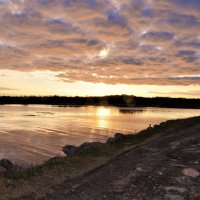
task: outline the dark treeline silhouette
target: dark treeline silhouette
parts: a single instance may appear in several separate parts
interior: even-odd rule
[[[0,96],[0,104],[22,104],[26,105],[31,104],[38,104],[57,105],[66,106],[64,105],[75,106],[96,105],[107,106],[130,107],[134,106],[135,107],[155,107],[178,108],[200,108],[200,99],[196,99],[174,98],[160,97],[150,98],[140,97],[124,95],[115,95],[115,96],[93,97],[75,97],[53,96],[18,96],[20,97],[12,96],[14,97],[8,96]]]

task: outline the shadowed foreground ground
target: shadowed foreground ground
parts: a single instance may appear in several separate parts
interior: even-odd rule
[[[181,129],[173,128],[161,133],[155,138],[146,143],[136,147],[129,151],[113,159],[106,164],[79,177],[65,180],[60,184],[55,185],[40,197],[35,193],[26,195],[18,199],[22,200],[34,199],[47,200],[62,200],[66,199],[73,200],[85,200],[106,199],[110,200],[115,199],[130,200],[185,200],[200,200],[200,180],[199,176],[200,168],[200,123],[189,127],[190,128],[179,130]]]
[[[191,168],[200,171],[200,124],[188,129],[189,130],[177,131],[171,133],[167,133],[157,139],[146,144],[118,157],[103,167],[71,182],[67,182],[62,185],[56,187],[55,190],[48,194],[44,199],[72,199],[118,199],[142,199],[147,199],[151,200],[164,199],[175,200],[192,199],[190,200],[200,199],[200,180],[196,171],[191,171],[187,176],[183,174],[184,169]]]

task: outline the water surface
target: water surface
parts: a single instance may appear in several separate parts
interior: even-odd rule
[[[87,141],[104,141],[109,137],[113,136],[116,132],[129,133],[134,133],[148,127],[149,124],[154,125],[166,120],[190,117],[200,115],[200,110],[188,109],[151,108],[127,108],[105,107],[97,107],[93,106],[85,107],[63,107],[44,105],[31,105],[27,106],[19,105],[0,105],[0,159],[5,158],[21,164],[28,163],[38,164],[51,157],[59,155],[62,155],[62,147],[66,144],[78,145]]]

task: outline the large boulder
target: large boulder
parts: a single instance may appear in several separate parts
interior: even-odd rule
[[[7,170],[4,168],[0,166],[0,174],[4,174]]]
[[[92,150],[96,149],[102,146],[104,144],[100,142],[87,142],[82,144],[78,147],[78,151],[79,153]]]
[[[125,136],[121,133],[116,133],[114,137],[116,141],[120,142],[124,137]]]
[[[125,136],[121,133],[116,133],[114,136],[114,138],[108,138],[107,142],[105,143],[110,144],[116,144],[121,142],[124,137]]]
[[[13,163],[9,160],[5,159],[1,159],[3,160],[0,160],[0,166],[6,169],[7,170],[12,170],[14,167]]]
[[[114,139],[115,138],[108,138],[106,144],[115,144],[116,143]]]
[[[78,155],[78,148],[75,146],[71,145],[67,145],[63,147],[63,152],[68,156],[73,156]]]

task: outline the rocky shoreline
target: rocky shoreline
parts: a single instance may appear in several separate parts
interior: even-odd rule
[[[62,158],[53,158],[46,162],[42,165],[26,170],[17,171],[13,170],[6,170],[10,172],[4,174],[7,176],[0,176],[0,186],[1,200],[13,199],[22,200],[28,199],[33,200],[55,200],[68,199],[72,200],[80,199],[80,195],[83,200],[92,199],[105,199],[109,200],[116,199],[153,200],[151,199],[168,200],[195,200],[200,199],[200,183],[199,174],[200,170],[199,166],[200,160],[200,116],[182,120],[173,120],[161,123],[161,124],[143,131],[135,135],[127,135],[117,134],[105,143],[85,143],[77,147],[66,145],[63,149],[67,156]],[[4,164],[11,164],[4,161]]]
[[[139,136],[143,133],[144,135],[144,131],[148,131],[151,129],[153,129],[153,127],[150,127],[138,133],[130,134],[117,133],[113,136],[115,137],[108,138],[106,142],[105,143],[99,142],[86,142],[82,144],[79,146],[69,145],[65,145],[62,149],[65,155],[69,157],[77,156],[94,151],[98,150],[105,147],[105,146],[116,145],[131,139],[132,138]],[[6,173],[11,173],[14,171],[22,171],[27,169],[23,167],[16,164],[14,164],[9,160],[5,158],[0,160],[0,172],[1,174]],[[52,157],[45,162],[47,163],[53,161],[57,159],[62,159],[62,157]],[[157,126],[156,124],[155,127]]]
[[[79,155],[84,152],[89,151],[94,151],[94,150],[99,148],[103,148],[103,146],[107,144],[111,145],[114,144],[118,144],[124,140],[127,136],[128,138],[128,136],[121,133],[116,133],[113,138],[108,138],[106,143],[96,142],[86,142],[77,147],[78,146],[68,145],[64,146],[63,148],[63,152],[68,156],[75,156]]]

